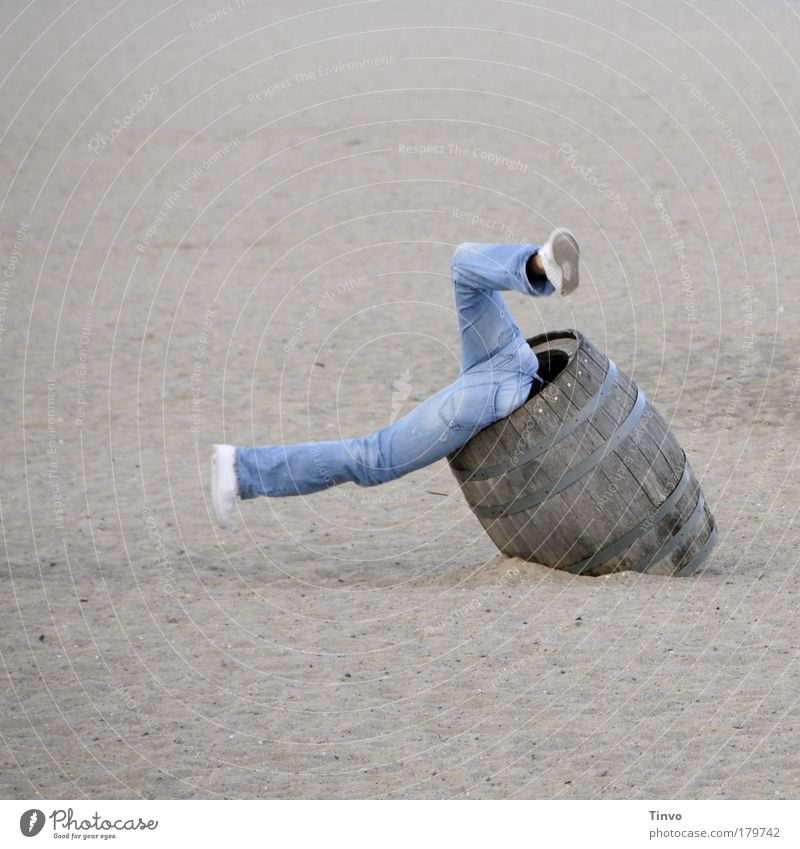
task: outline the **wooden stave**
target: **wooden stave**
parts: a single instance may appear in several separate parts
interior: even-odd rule
[[[652,430],[645,426],[634,441],[638,422],[616,450],[607,453],[588,473],[538,505],[499,518],[476,515],[501,552],[566,570],[598,553],[599,544],[585,534],[586,525],[568,508],[581,498],[588,504],[595,495],[590,484],[602,481],[604,503],[617,518],[599,548],[603,551],[659,510],[684,477],[684,491],[660,520],[645,528],[622,552],[578,570],[579,574],[595,575],[634,569],[654,574],[688,574],[696,570],[713,548],[717,538],[714,519],[679,444],[659,413],[646,401],[646,422],[654,424]],[[605,440],[610,439],[633,410],[641,390],[619,370],[613,391],[594,408],[593,413],[546,451],[545,455],[486,481],[464,479],[464,469],[481,470],[504,461],[511,447],[520,453],[552,432],[597,396],[612,362],[576,330],[541,335],[527,341],[539,351],[567,342],[575,346],[568,363],[547,388],[505,419],[492,425],[448,458],[466,499],[473,510],[528,489],[531,480],[552,482],[580,463]],[[611,486],[610,464],[618,464],[617,476],[624,467],[630,501],[616,492],[609,498]],[[533,547],[527,539],[532,522],[550,529],[545,539]],[[640,480],[629,467],[639,454],[648,466]],[[541,426],[537,428],[529,406],[542,402]],[[693,515],[696,519],[688,528],[684,522]]]

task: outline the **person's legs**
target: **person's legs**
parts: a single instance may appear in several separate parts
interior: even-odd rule
[[[532,295],[547,295],[555,289],[546,279],[526,273],[526,265],[537,249],[531,245],[482,245],[469,243],[457,248],[451,264],[461,343],[461,373],[458,379],[426,400],[404,417],[374,433],[357,438],[296,444],[237,448],[235,461],[239,495],[244,498],[309,494],[349,481],[365,487],[384,483],[435,462],[462,446],[474,433],[510,413],[528,398],[537,367],[536,359],[511,316],[499,292],[513,290]]]
[[[541,253],[533,244],[462,244],[456,249],[451,263],[461,345],[461,372],[458,379],[426,400],[404,417],[370,435],[344,440],[252,447],[216,446],[212,458],[212,495],[217,518],[224,527],[230,520],[237,496],[246,500],[260,495],[283,496],[312,493],[347,481],[369,487],[389,481],[446,457],[466,442],[476,432],[512,412],[527,399],[539,365],[501,297],[500,291],[519,291],[532,296],[550,294],[557,289],[543,273],[545,254],[551,246],[553,236]],[[577,256],[575,252],[575,273],[567,282],[573,289],[577,284]]]

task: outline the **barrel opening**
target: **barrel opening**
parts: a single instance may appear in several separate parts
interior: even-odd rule
[[[562,350],[550,348],[537,354],[539,364],[537,374],[544,382],[544,384],[534,381],[532,396],[543,390],[547,385],[553,382],[556,378],[567,366],[570,360],[570,356]]]

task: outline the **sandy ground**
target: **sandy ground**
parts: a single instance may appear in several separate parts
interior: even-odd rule
[[[798,152],[800,6],[790,2],[601,3],[451,2],[208,2],[38,3],[3,3],[0,282],[2,592],[0,596],[2,675],[0,790],[5,797],[470,797],[795,797],[798,792],[798,390]],[[314,497],[247,502],[233,529],[221,533],[208,515],[208,456],[212,442],[259,443],[358,435],[388,422],[456,376],[457,344],[447,261],[460,241],[538,241],[553,223],[569,224],[580,237],[585,259],[581,292],[571,303],[508,297],[524,331],[578,327],[634,377],[676,429],[720,523],[720,546],[701,574],[687,580],[629,575],[580,579],[496,555],[443,462],[379,489],[340,488]]]

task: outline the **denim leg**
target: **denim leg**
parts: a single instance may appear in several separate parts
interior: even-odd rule
[[[527,260],[539,249],[532,244],[496,244],[464,243],[457,247],[451,259],[451,268],[461,344],[461,369],[466,371],[487,360],[514,339],[520,344],[525,343],[522,334],[507,307],[500,291],[516,291],[533,296],[550,295],[556,288],[544,278],[529,281],[526,271]],[[535,356],[531,365],[536,372]]]
[[[236,472],[241,498],[248,499],[261,495],[278,496],[309,494],[346,482],[352,482],[360,486],[371,486],[384,483],[440,460],[465,443],[474,433],[507,414],[507,410],[497,408],[497,397],[502,385],[497,373],[477,369],[459,376],[456,381],[428,398],[406,415],[376,432],[366,436],[335,441],[310,442],[292,445],[271,445],[236,448]]]

